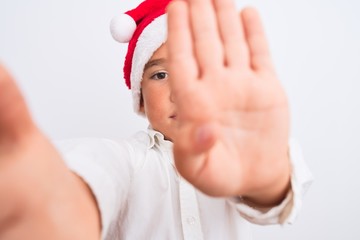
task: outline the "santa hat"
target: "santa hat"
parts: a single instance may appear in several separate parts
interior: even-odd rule
[[[111,34],[115,40],[121,43],[129,43],[124,65],[124,76],[126,84],[131,91],[133,96],[134,110],[139,113],[141,92],[141,82],[144,68],[146,64],[150,59],[155,51],[166,41],[167,37],[166,7],[171,0],[145,0],[137,7],[119,16],[114,17],[111,23]]]

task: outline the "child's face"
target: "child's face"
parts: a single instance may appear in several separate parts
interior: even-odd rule
[[[167,68],[167,45],[163,44],[153,55],[149,62],[145,65],[143,77],[141,84],[142,98],[140,109],[147,117],[153,129],[160,132],[169,140],[173,140],[176,127],[176,108],[172,98],[169,83],[169,78]]]

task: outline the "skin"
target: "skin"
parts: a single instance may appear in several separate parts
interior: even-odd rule
[[[178,121],[177,120],[177,116],[176,105],[173,100],[171,93],[168,70],[167,49],[167,45],[165,44],[156,51],[145,67],[143,77],[141,84],[142,98],[140,108],[140,112],[145,114],[153,129],[157,130],[163,134],[165,138],[172,141],[174,139]]]
[[[289,113],[287,99],[273,68],[267,44],[258,14],[254,9],[248,8],[241,11],[240,16],[236,13],[234,3],[230,0],[201,0],[181,1],[175,0],[170,4],[168,21],[169,31],[168,42],[154,54],[153,59],[166,59],[161,63],[146,69],[142,86],[143,102],[141,109],[147,116],[152,126],[163,133],[168,139],[174,142],[174,156],[178,170],[186,179],[204,193],[214,196],[241,196],[256,206],[272,206],[279,203],[284,197],[289,188],[290,170],[288,155],[288,143]],[[94,197],[86,184],[78,177],[69,171],[58,153],[41,131],[37,128],[30,116],[23,98],[10,74],[0,64],[0,239],[12,240],[17,239],[100,239],[100,217]],[[167,70],[170,75],[155,72]]]
[[[9,73],[0,64],[0,239],[12,240],[19,239],[100,239],[100,219],[95,200],[86,184],[66,167],[61,157],[45,136],[39,130],[33,122],[26,107],[24,100]]]
[[[246,8],[237,14],[234,1],[228,0],[203,0],[181,1],[174,0],[168,8],[168,54],[171,94],[177,106],[178,126],[174,142],[174,155],[177,168],[185,178],[204,193],[214,196],[241,196],[258,206],[272,206],[281,202],[289,189],[290,181],[290,166],[288,154],[289,124],[289,111],[287,97],[275,73],[265,35],[259,15],[255,9]]]
[[[178,139],[184,129],[182,126],[183,123],[182,114],[177,107],[179,101],[175,102],[171,87],[171,77],[169,73],[168,44],[164,43],[152,56],[145,68],[141,85],[142,97],[140,110],[148,119],[152,128],[162,133],[166,139],[178,143]],[[241,196],[246,198],[250,205],[257,207],[270,207],[279,203],[288,191],[289,178],[284,178],[284,183],[280,183],[279,191],[270,190],[274,197],[270,198],[265,195],[269,188],[277,187],[278,182],[275,181],[276,185],[270,185],[266,186],[266,192],[260,192],[258,197],[248,196],[235,191],[231,193],[232,189],[229,188],[231,180],[238,181],[237,179],[229,179],[229,173],[233,173],[237,177],[241,178],[242,168],[244,167],[243,160],[238,157],[237,161],[227,163],[221,155],[218,160],[206,159],[207,155],[211,154],[216,145],[216,141],[221,141],[222,139],[216,136],[210,136],[214,133],[209,132],[208,138],[212,137],[216,138],[215,142],[209,143],[213,145],[206,151],[201,156],[188,161],[203,161],[205,165],[207,161],[216,161],[210,164],[217,164],[217,170],[209,173],[202,181],[205,181],[206,189],[198,188],[209,195],[226,197],[233,196]],[[274,161],[258,162],[261,161],[254,158],[249,160],[251,161],[251,166],[244,166],[249,167],[269,169],[273,169]],[[220,193],[216,192],[213,185],[208,184],[209,181],[221,181],[219,176],[224,173],[223,179],[227,181],[226,185],[220,187]],[[195,142],[191,139],[197,138],[191,133],[188,140],[199,145],[195,147],[202,148],[204,144],[208,144],[207,141],[214,141],[213,139],[205,139]],[[177,167],[182,167],[183,162],[187,161],[184,157],[184,153],[180,153],[177,163]],[[230,137],[233,131],[226,126],[225,133],[227,138]],[[288,159],[285,157],[283,163],[285,170],[288,165]],[[206,167],[196,174],[202,175],[202,171],[210,171]],[[237,167],[237,170],[229,170],[228,166],[223,164],[230,164],[229,168]],[[207,131],[212,131],[211,127],[205,126]],[[228,151],[221,146],[219,151]],[[188,169],[185,169],[185,172],[180,172],[186,176]],[[282,175],[281,171],[273,175]],[[202,118],[202,110],[198,116]],[[188,179],[194,184],[194,179]],[[206,106],[201,109],[206,111]],[[186,112],[188,112],[189,107],[186,107]],[[190,165],[190,170],[195,170]],[[258,176],[255,172],[252,176]],[[289,174],[286,170],[284,174]],[[229,191],[229,193],[224,193],[224,191]],[[223,155],[228,153],[219,153]],[[263,171],[258,174],[264,174]],[[265,176],[259,175],[260,178]],[[182,75],[186,76],[186,72]],[[202,126],[205,123],[201,122]]]

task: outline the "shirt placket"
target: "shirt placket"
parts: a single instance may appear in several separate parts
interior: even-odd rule
[[[182,228],[184,240],[204,240],[201,226],[199,210],[198,203],[196,195],[195,188],[183,178],[180,175],[177,170],[174,162],[172,149],[172,145],[167,147],[165,152],[167,153],[171,163],[174,168],[176,173],[178,177],[179,185],[180,211],[181,216]]]
[[[183,235],[185,240],[200,240],[204,239],[202,232],[199,212],[198,203],[194,187],[190,184],[184,179],[180,177],[180,184],[179,189],[181,213],[181,218],[183,231]]]

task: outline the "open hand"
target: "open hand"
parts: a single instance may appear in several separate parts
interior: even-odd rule
[[[269,206],[279,203],[284,197],[288,190],[290,179],[290,171],[288,155],[289,115],[287,98],[274,70],[263,28],[258,13],[253,8],[246,8],[237,14],[233,0],[198,0],[180,1],[174,0],[168,8],[169,34],[168,38],[169,66],[172,91],[178,111],[179,128],[174,143],[174,155],[178,170],[186,179],[203,192],[215,196],[243,196],[260,205]]]

